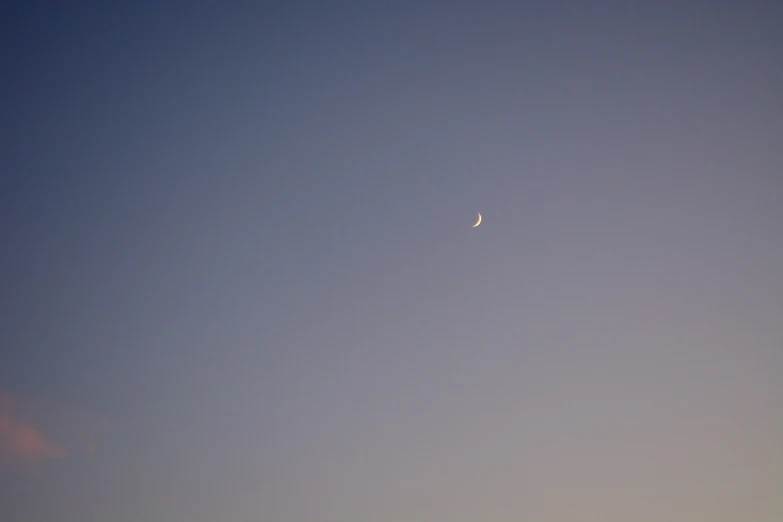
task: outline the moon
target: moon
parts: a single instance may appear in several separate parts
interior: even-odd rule
[[[481,213],[478,213],[478,217],[476,222],[472,227],[472,228],[476,228],[477,227],[481,224],[482,220],[482,216]]]

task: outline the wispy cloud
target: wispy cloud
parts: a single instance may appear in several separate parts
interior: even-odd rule
[[[58,459],[77,454],[95,454],[98,436],[106,427],[106,423],[85,414],[66,408],[42,404],[0,392],[0,463],[29,464],[35,465],[54,459]]]
[[[0,392],[0,461],[15,460],[30,463],[37,463],[49,459],[65,457],[68,451],[54,443],[40,430],[21,419],[17,415],[17,402],[12,396]]]

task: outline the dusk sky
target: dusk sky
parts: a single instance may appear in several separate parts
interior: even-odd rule
[[[179,2],[159,2],[7,1],[0,14],[0,521],[22,522],[781,522],[783,506],[783,2],[493,2]]]

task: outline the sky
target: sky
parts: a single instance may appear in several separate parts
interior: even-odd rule
[[[0,519],[6,522],[333,522],[627,522],[777,522],[783,519],[783,193],[783,9],[772,2],[385,2],[4,2],[0,12]]]

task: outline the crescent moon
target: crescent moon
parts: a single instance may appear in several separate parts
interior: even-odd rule
[[[472,228],[476,228],[477,227],[481,224],[482,220],[482,216],[481,213],[478,213],[478,217],[477,221],[472,227]]]

